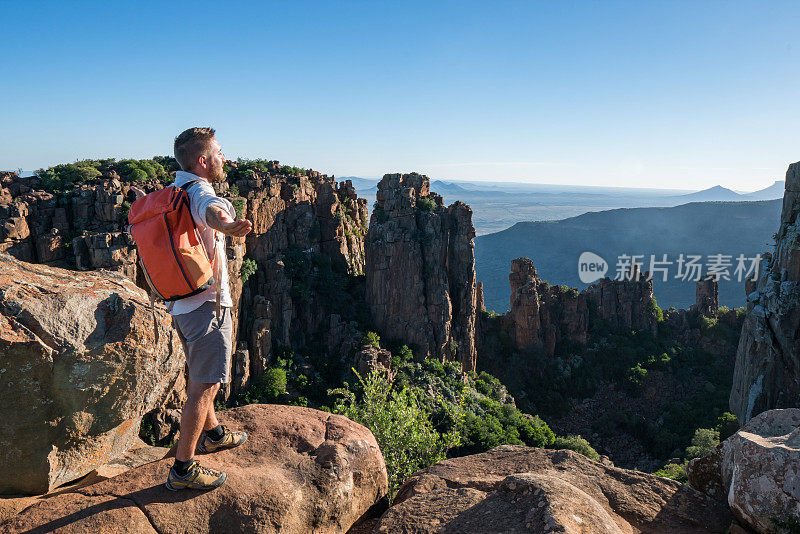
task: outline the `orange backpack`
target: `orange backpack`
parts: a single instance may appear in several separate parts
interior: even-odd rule
[[[131,205],[128,216],[128,229],[136,242],[140,264],[148,283],[156,296],[166,301],[173,301],[189,297],[204,291],[214,284],[212,259],[201,239],[191,213],[187,190],[198,181],[192,181],[181,187],[170,186],[150,193],[138,199]]]

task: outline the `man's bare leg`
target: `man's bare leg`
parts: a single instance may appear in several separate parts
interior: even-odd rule
[[[219,426],[219,422],[216,416],[214,405],[214,400],[220,388],[220,384],[218,383],[213,386],[215,386],[211,395],[211,400],[208,405],[208,410],[203,430],[211,430]]]
[[[198,439],[207,423],[209,415],[209,409],[213,411],[213,400],[218,384],[213,384],[189,382],[187,389],[187,399],[183,408],[180,425],[180,433],[176,449],[176,459],[185,462],[193,459]]]

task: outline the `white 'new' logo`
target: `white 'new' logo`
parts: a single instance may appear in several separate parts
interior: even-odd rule
[[[579,277],[582,283],[592,283],[604,277],[608,270],[608,263],[601,257],[594,253],[586,251],[581,254],[578,261],[578,271]]]

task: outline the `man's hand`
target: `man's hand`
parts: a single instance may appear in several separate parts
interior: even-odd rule
[[[249,233],[252,229],[252,223],[247,220],[242,220],[234,221],[227,212],[218,206],[208,206],[206,213],[206,221],[209,227],[221,232],[226,235],[237,237],[242,237]]]

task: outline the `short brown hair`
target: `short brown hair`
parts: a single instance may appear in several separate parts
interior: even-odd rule
[[[209,147],[211,139],[213,139],[215,134],[214,128],[208,127],[194,127],[186,130],[181,133],[175,138],[174,147],[174,155],[181,168],[185,171],[191,172],[197,162],[197,159],[207,151]]]

